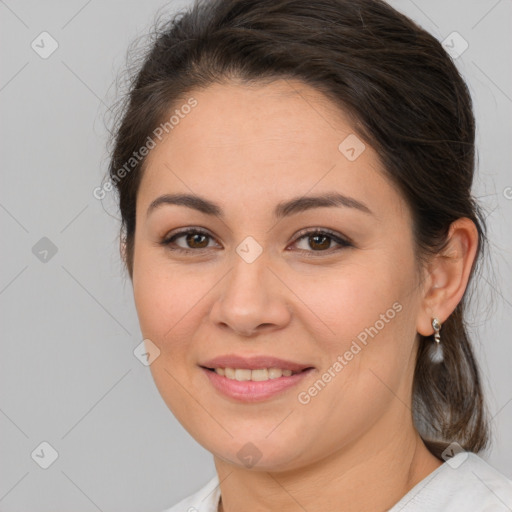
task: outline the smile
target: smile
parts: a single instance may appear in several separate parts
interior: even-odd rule
[[[217,368],[212,369],[219,375],[227,377],[229,379],[240,381],[264,381],[279,378],[283,376],[288,377],[300,372],[287,369],[276,368],[250,369]]]
[[[291,370],[277,368],[249,369],[215,368],[216,369],[201,367],[213,388],[224,396],[243,402],[258,402],[270,399],[297,385],[308,375],[315,370],[311,367],[295,372]]]

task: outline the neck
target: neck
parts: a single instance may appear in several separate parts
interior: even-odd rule
[[[295,512],[299,506],[305,510],[341,510],[347,512],[387,510],[395,504],[413,487],[443,463],[429,452],[411,423],[408,429],[397,430],[388,428],[383,431],[384,425],[377,425],[362,438],[307,466],[295,470],[275,472],[250,470],[236,466],[214,456],[221,489],[222,505],[219,510],[223,512],[249,512],[275,510]]]

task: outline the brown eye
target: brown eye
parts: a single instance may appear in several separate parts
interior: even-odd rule
[[[173,235],[162,240],[161,244],[167,247],[171,250],[176,251],[191,252],[209,248],[209,242],[212,237],[208,233],[198,229],[189,229],[176,233]],[[178,244],[176,241],[182,239],[185,241]]]
[[[328,249],[330,245],[332,239],[328,236],[324,235],[311,235],[308,237],[309,241],[310,247],[314,248],[323,249]]]
[[[194,233],[192,234],[190,233],[185,235],[184,234],[186,242],[190,248],[203,248],[207,247],[208,243],[208,239],[207,241],[208,236],[200,233]]]
[[[326,231],[315,230],[304,233],[299,237],[295,243],[296,244],[302,240],[305,240],[305,247],[299,248],[300,251],[308,253],[318,253],[333,252],[348,247],[354,246],[348,241],[336,234]],[[330,252],[332,241],[339,246]]]

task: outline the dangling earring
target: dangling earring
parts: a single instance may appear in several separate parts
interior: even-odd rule
[[[440,334],[439,332],[441,328],[441,324],[437,318],[432,318],[432,326],[434,330],[434,346],[431,350],[431,358],[432,362],[436,364],[442,362],[444,358],[443,352],[443,348],[440,343]]]

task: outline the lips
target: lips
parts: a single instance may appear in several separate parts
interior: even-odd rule
[[[267,355],[247,356],[246,357],[232,354],[233,355],[222,355],[205,361],[200,363],[201,367],[212,370],[216,368],[224,368],[247,369],[252,370],[270,368],[279,368],[283,370],[290,370],[295,373],[314,367],[310,364],[304,364]]]
[[[277,378],[258,381],[250,380],[239,380],[220,375],[215,371],[202,367],[201,371],[213,388],[224,397],[239,403],[256,403],[277,398],[287,391],[297,386],[306,379],[312,373],[316,371],[314,368],[305,369],[296,373],[292,373],[291,370],[282,370],[293,374],[287,376],[283,375]],[[235,373],[242,372],[259,372],[263,370],[259,369],[237,369]]]
[[[275,397],[296,386],[316,370],[312,365],[283,359],[268,355],[261,355],[245,356],[230,354],[220,356],[201,362],[199,366],[212,386],[225,397],[240,402],[261,402]]]

